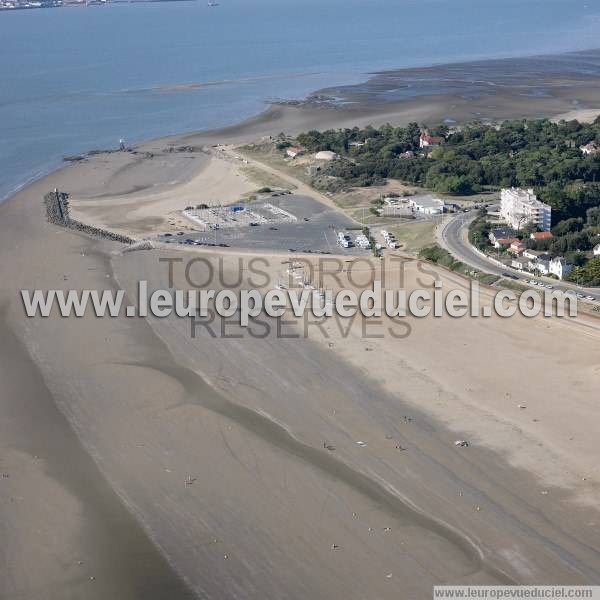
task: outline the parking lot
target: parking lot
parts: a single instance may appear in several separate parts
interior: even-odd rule
[[[348,232],[352,238],[361,233],[359,226],[345,215],[318,202],[307,196],[291,194],[267,198],[243,204],[244,211],[230,212],[226,227],[210,225],[203,231],[187,231],[169,235],[164,233],[158,237],[162,242],[195,245],[213,245],[247,249],[281,250],[303,252],[328,253],[340,253],[357,256],[369,254],[369,250],[355,247],[341,248],[338,244],[337,232]],[[260,219],[249,215],[260,215]]]

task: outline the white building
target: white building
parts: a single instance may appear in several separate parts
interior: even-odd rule
[[[432,196],[420,196],[409,199],[409,207],[415,211],[430,215],[442,214],[444,210],[444,203],[443,201]]]
[[[595,246],[594,245],[593,252],[594,256],[600,256],[600,243]]]
[[[530,259],[529,259],[525,257],[516,257],[511,260],[511,266],[516,269],[521,271],[529,269]]]
[[[549,272],[555,275],[562,280],[572,269],[572,265],[568,264],[564,258],[560,257],[557,257],[550,260],[549,268]]]
[[[319,151],[314,157],[318,160],[332,161],[337,160],[340,158],[338,154],[334,152],[330,151]]]
[[[536,250],[530,249],[525,249],[523,252],[523,257],[535,260],[539,257],[543,255],[545,254],[543,253],[545,252]]]
[[[551,258],[547,255],[542,255],[537,258],[530,261],[529,266],[529,270],[535,271],[543,275],[546,275],[550,273],[550,264]]]
[[[600,149],[596,143],[592,142],[587,144],[580,147],[580,151],[585,155],[594,155],[600,153]]]
[[[291,146],[286,149],[286,153],[288,157],[292,158],[296,158],[296,157],[301,155],[303,152],[302,148],[301,148],[297,146]]]
[[[551,207],[538,200],[532,189],[526,190],[519,188],[508,188],[501,191],[501,202],[500,215],[512,227],[519,230],[528,223],[534,223],[537,227],[543,231],[549,231],[551,228]]]

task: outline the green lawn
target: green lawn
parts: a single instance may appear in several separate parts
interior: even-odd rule
[[[397,243],[402,245],[400,250],[410,253],[417,253],[423,248],[431,245],[435,243],[435,228],[439,221],[438,219],[428,219],[424,220],[415,221],[395,226],[391,226],[387,229],[395,235]]]

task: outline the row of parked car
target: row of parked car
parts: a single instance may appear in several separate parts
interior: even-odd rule
[[[584,294],[579,292],[575,292],[574,290],[569,289],[564,291],[567,294],[571,294],[575,295],[578,299],[585,299],[593,301],[596,300],[593,296]],[[553,286],[550,284],[535,280],[531,279],[526,282],[533,286],[543,287],[549,289],[553,289]]]

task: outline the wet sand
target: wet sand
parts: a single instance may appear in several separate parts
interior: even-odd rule
[[[473,120],[495,122],[513,118],[537,118],[556,117],[589,119],[600,112],[600,50],[591,50],[558,55],[478,61],[420,68],[401,69],[375,73],[363,83],[320,90],[309,96],[305,101],[293,104],[323,108],[338,107],[358,115],[365,110],[384,112],[397,110],[403,107],[404,111],[412,110],[416,122],[458,124]]]
[[[2,382],[0,432],[0,470],[3,475],[0,488],[0,562],[2,569],[0,580],[0,597],[37,599],[56,598],[140,598],[157,599],[194,597],[147,536],[109,485],[57,406],[36,365],[22,344],[9,329],[2,314],[0,324],[0,378]]]
[[[219,339],[202,330],[192,338],[189,322],[180,319],[70,318],[26,319],[20,304],[19,289],[124,289],[132,295],[138,278],[164,288],[166,270],[157,259],[190,254],[159,251],[122,253],[122,245],[91,239],[45,222],[42,195],[55,187],[94,201],[120,195],[125,206],[149,190],[165,197],[194,181],[201,186],[204,169],[181,154],[164,170],[152,168],[153,158],[118,153],[93,157],[40,180],[0,207],[0,245],[4,274],[0,298],[12,333],[1,335],[2,377],[2,470],[11,476],[0,480],[3,543],[0,566],[4,596],[34,598],[188,598],[187,584],[200,598],[365,598],[430,597],[432,583],[598,583],[600,579],[596,469],[578,488],[567,477],[580,452],[593,457],[599,410],[585,401],[598,376],[593,356],[598,340],[550,323],[532,327],[528,341],[519,335],[523,324],[461,324],[464,329],[431,323],[416,329],[407,346],[382,347],[393,359],[382,369],[366,359],[364,340],[333,340],[335,350],[315,339],[263,338]],[[177,136],[140,145],[140,152],[162,153],[179,144],[236,143],[283,131],[355,124],[356,119],[413,119],[443,109],[437,102],[417,108],[395,107],[364,114],[340,109],[278,106],[244,125],[210,133]],[[543,348],[531,354],[538,370],[545,360],[559,365],[561,353],[570,355],[569,368],[546,381],[517,379],[525,398],[535,390],[551,404],[538,431],[524,427],[510,411],[518,400],[500,401],[499,376],[490,356],[490,339],[498,341],[503,353],[527,353],[525,344]],[[455,449],[456,422],[445,421],[441,403],[462,416],[466,431],[496,431],[499,444],[516,441],[531,461],[518,467],[482,437],[473,448]],[[573,416],[582,434],[572,447],[562,439],[557,453],[548,453],[562,398],[553,398],[554,390],[570,390]],[[543,460],[548,459],[565,480],[545,481]],[[222,272],[236,279],[236,256],[230,253]],[[464,372],[458,360],[463,343],[473,347]],[[488,396],[479,411],[464,408],[480,394]],[[561,346],[546,344],[548,326],[560,336]],[[408,359],[426,361],[431,354],[439,363],[420,368]],[[272,254],[271,263],[278,266],[287,256]],[[39,440],[39,446],[23,445],[23,440]],[[40,531],[49,546],[38,544]]]

